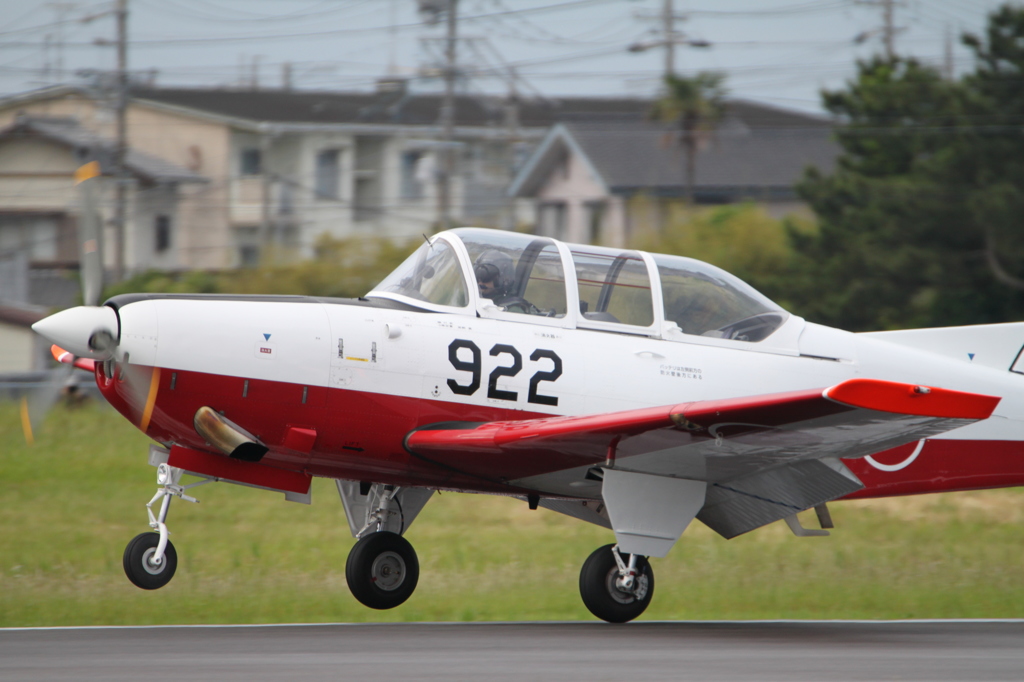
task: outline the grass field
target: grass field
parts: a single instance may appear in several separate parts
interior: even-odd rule
[[[407,534],[419,554],[422,570],[418,590],[404,606],[384,613],[365,609],[351,597],[344,580],[344,563],[352,541],[332,481],[315,479],[312,506],[287,503],[280,494],[216,483],[195,489],[200,505],[174,500],[168,521],[179,556],[178,573],[168,587],[152,593],[137,589],[124,578],[120,559],[127,540],[148,529],[144,505],[155,492],[155,470],[146,464],[147,440],[110,409],[55,410],[32,448],[23,444],[14,404],[0,403],[0,627],[118,624],[592,619],[579,600],[577,583],[580,564],[596,546],[612,541],[611,532],[509,499],[449,494],[434,497]],[[1024,617],[1021,559],[1024,552],[1024,491],[1008,490],[834,504],[831,508],[837,527],[831,538],[794,538],[781,522],[727,542],[696,522],[666,559],[653,560],[657,595],[642,619],[879,618]]]

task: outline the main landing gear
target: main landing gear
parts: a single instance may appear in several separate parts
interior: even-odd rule
[[[163,463],[158,465],[157,474],[158,491],[146,506],[149,519],[149,525],[155,532],[142,533],[128,543],[123,556],[123,566],[128,579],[140,589],[154,590],[165,586],[174,575],[177,564],[177,556],[175,548],[168,538],[169,534],[166,523],[171,498],[175,496],[194,503],[199,501],[183,493],[186,489],[209,482],[205,480],[186,486],[178,485],[183,471]],[[151,506],[161,499],[160,511],[155,515]]]
[[[585,562],[580,573],[580,591],[583,602],[593,615],[603,620],[614,623],[624,623],[639,617],[650,603],[654,590],[654,574],[646,557],[633,554],[621,556],[617,545],[608,544],[594,551]]]
[[[361,537],[350,552],[346,565],[346,579],[353,596],[365,606],[381,610],[393,608],[405,602],[412,594],[418,582],[419,570],[418,558],[411,544],[400,535],[386,531],[377,531]]]
[[[412,594],[418,582],[419,572],[418,558],[411,544],[398,533],[387,530],[390,507],[399,491],[394,485],[378,486],[374,493],[377,499],[375,507],[368,506],[367,522],[355,536],[359,539],[350,552],[346,565],[346,579],[353,596],[365,606],[380,610],[394,608],[405,602]]]

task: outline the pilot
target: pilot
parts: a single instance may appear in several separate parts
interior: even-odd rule
[[[514,294],[515,276],[515,269],[512,257],[493,248],[482,253],[474,265],[474,273],[477,280],[480,296],[493,301],[495,305],[503,307],[508,312],[531,314],[540,314],[539,310],[523,298]]]

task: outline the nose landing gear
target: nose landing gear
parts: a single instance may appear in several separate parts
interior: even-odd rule
[[[209,482],[209,479],[186,486],[178,485],[184,471],[161,462],[157,470],[158,491],[146,506],[150,526],[155,532],[142,533],[128,543],[123,556],[123,565],[127,578],[139,588],[150,590],[161,588],[169,582],[175,573],[177,562],[176,550],[168,538],[169,534],[166,523],[171,498],[175,496],[190,502],[197,503],[196,499],[184,493],[186,489]],[[158,514],[153,514],[152,505],[162,499]]]
[[[648,560],[642,556],[630,554],[626,560],[619,553],[618,546],[609,544],[594,551],[584,563],[580,576],[580,592],[583,601],[592,614],[603,620],[614,623],[624,623],[639,617],[650,603],[654,590],[654,576]]]

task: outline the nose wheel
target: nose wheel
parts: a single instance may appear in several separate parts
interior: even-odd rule
[[[594,551],[584,563],[580,576],[580,591],[583,602],[593,615],[603,620],[614,623],[624,623],[639,617],[650,603],[654,590],[654,574],[646,557],[631,554],[624,557],[620,554],[617,547],[609,544]]]
[[[158,589],[166,585],[174,575],[177,564],[176,551],[172,543],[168,540],[161,556],[157,557],[157,549],[160,542],[160,534],[147,531],[137,536],[127,545],[123,557],[123,567],[128,578],[137,587],[148,590]]]
[[[418,581],[419,567],[417,555],[409,542],[395,532],[379,531],[363,536],[352,548],[346,564],[346,577],[350,590],[357,600],[366,606],[380,610],[394,608],[405,602],[412,594]]]

